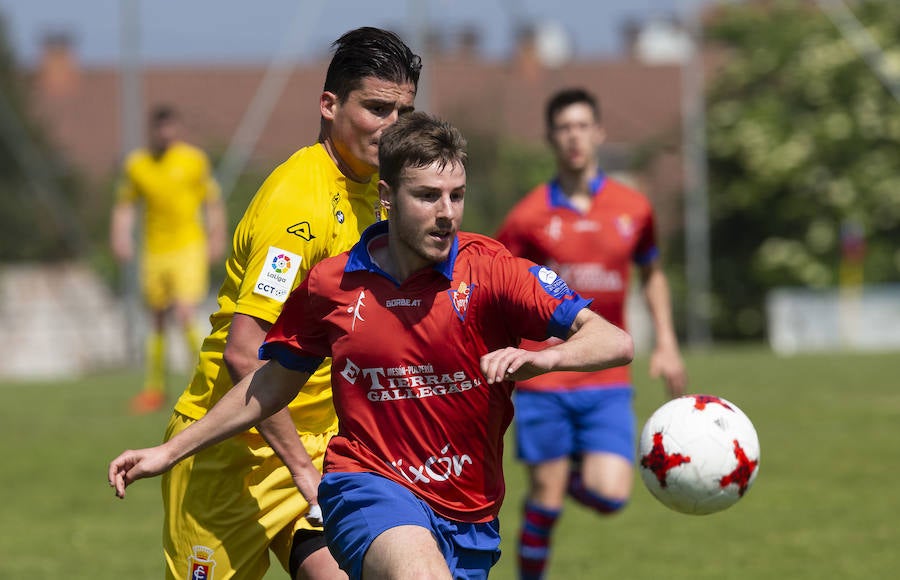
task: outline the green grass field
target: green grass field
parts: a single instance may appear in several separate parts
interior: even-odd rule
[[[622,514],[604,520],[570,503],[557,529],[550,578],[567,579],[855,579],[890,577],[900,568],[900,493],[896,487],[900,469],[900,356],[894,354],[805,356],[781,359],[760,348],[721,349],[687,355],[692,391],[719,394],[738,404],[754,421],[760,436],[762,453],[759,477],[748,495],[730,510],[709,516],[685,516],[669,511],[651,497],[638,478],[632,503]],[[143,481],[130,488],[127,501],[116,500],[106,483],[106,463],[123,448],[154,444],[160,439],[168,413],[136,418],[122,413],[139,380],[135,373],[118,373],[69,382],[0,384],[0,441],[2,505],[0,516],[0,579],[156,579],[161,577],[159,528],[161,520],[158,480]],[[522,493],[522,468],[510,460],[507,465],[508,495],[502,516],[504,555],[491,578],[513,579],[515,539]],[[646,360],[637,360],[635,369],[640,423],[663,401],[662,387],[646,377]],[[287,578],[281,570],[272,568],[266,579]]]

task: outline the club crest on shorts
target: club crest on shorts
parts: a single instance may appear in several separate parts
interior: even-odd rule
[[[461,321],[465,321],[465,319],[471,297],[477,285],[474,284],[470,285],[463,281],[456,290],[447,290],[447,293],[450,298],[452,307]]]
[[[196,545],[192,549],[192,555],[188,557],[188,575],[187,580],[214,580],[213,574],[216,563],[213,557],[214,551],[209,547]]]

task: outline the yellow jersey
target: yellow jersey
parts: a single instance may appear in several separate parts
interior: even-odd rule
[[[183,142],[175,142],[161,156],[155,157],[146,149],[140,149],[131,153],[125,161],[123,178],[118,189],[117,196],[120,201],[133,202],[140,200],[144,201],[144,252],[156,254],[176,251],[191,245],[205,242],[205,229],[201,211],[203,202],[220,197],[220,190],[211,172],[209,160],[202,150]]]
[[[274,323],[290,293],[319,261],[347,250],[358,241],[363,230],[382,217],[376,175],[367,183],[352,182],[342,174],[321,144],[300,149],[269,176],[256,194],[235,230],[232,252],[226,263],[226,278],[218,294],[218,311],[211,315],[212,332],[203,342],[199,362],[191,383],[176,403],[175,411],[199,420],[233,385],[223,359],[223,353],[233,315],[239,313]],[[331,400],[330,368],[331,360],[327,359],[304,387],[289,408],[300,433],[321,433],[338,427]]]

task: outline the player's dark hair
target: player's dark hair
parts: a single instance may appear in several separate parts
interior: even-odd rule
[[[166,122],[178,120],[179,116],[177,111],[173,106],[166,104],[161,104],[153,107],[150,113],[149,118],[151,126],[157,126],[166,123]]]
[[[556,115],[562,110],[574,104],[587,104],[592,110],[595,118],[598,123],[601,121],[601,113],[598,101],[593,94],[582,88],[568,88],[555,93],[547,103],[545,120],[546,124],[546,128],[549,133],[553,128]]]
[[[380,177],[392,188],[398,187],[402,170],[407,167],[420,168],[436,163],[442,168],[458,164],[466,168],[467,162],[466,141],[459,130],[449,123],[425,112],[413,112],[402,116],[391,126],[382,133],[379,144],[379,159]]]
[[[350,92],[359,88],[364,78],[371,77],[400,84],[410,82],[417,87],[422,64],[419,56],[413,53],[407,45],[393,32],[373,27],[362,27],[347,32],[333,43],[334,54],[326,74],[324,90],[334,93],[342,103]]]

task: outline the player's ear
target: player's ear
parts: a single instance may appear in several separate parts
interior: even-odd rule
[[[605,142],[607,135],[605,130],[603,126],[599,124],[595,124],[595,135],[594,139],[596,144],[599,145]]]
[[[381,205],[384,210],[389,211],[391,207],[390,197],[391,189],[387,182],[381,179],[378,183],[379,194],[380,200]]]
[[[329,91],[324,91],[320,97],[320,114],[322,118],[328,121],[333,121],[335,117],[335,112],[339,102],[338,96]]]

